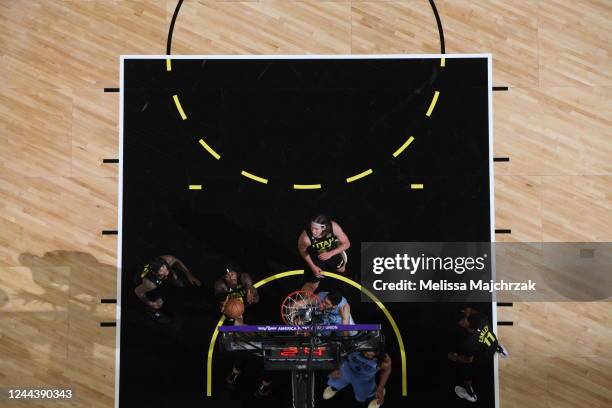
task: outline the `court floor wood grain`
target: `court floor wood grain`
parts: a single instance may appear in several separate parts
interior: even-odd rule
[[[176,1],[116,0],[4,0],[0,4],[0,388],[72,388],[76,398],[53,404],[58,407],[112,407],[114,402],[114,362],[115,328],[100,328],[97,322],[114,319],[115,306],[100,303],[101,298],[115,298],[116,236],[102,236],[100,230],[116,228],[117,202],[117,165],[102,164],[102,159],[118,156],[118,93],[102,93],[104,87],[118,87],[119,54],[165,54],[166,35]],[[496,227],[512,229],[512,234],[498,237],[505,241],[612,241],[612,3],[606,0],[437,0],[444,28],[447,53],[492,52],[494,59],[494,85],[510,86],[510,91],[494,93],[494,155],[511,157],[510,163],[495,163]],[[427,0],[383,1],[306,1],[264,0],[247,2],[186,0],[178,18],[173,45],[174,54],[438,53],[439,43],[434,17]],[[612,407],[612,303],[526,303],[499,309],[500,320],[514,320],[514,327],[499,327],[499,336],[511,351],[513,358],[500,362],[501,407]],[[11,407],[44,407],[44,401],[10,402]]]

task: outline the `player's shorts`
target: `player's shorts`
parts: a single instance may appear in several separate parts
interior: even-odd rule
[[[376,388],[376,383],[375,376],[365,379],[356,375],[354,371],[349,368],[348,364],[345,362],[340,366],[341,378],[333,378],[329,377],[327,384],[337,390],[341,390],[350,384],[353,388],[355,399],[359,402],[365,402],[371,399],[375,396]]]
[[[334,256],[326,261],[323,261],[311,255],[311,258],[315,264],[317,266],[323,270],[323,271],[334,272],[346,265],[348,260],[346,253],[347,252],[343,252]],[[310,268],[306,268],[308,269],[304,275],[304,282],[318,282],[322,279],[315,276]]]

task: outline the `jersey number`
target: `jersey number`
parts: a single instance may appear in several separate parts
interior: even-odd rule
[[[484,339],[484,343],[489,347],[491,346],[492,342],[494,342],[496,340],[492,333],[493,332],[488,332],[485,338]]]

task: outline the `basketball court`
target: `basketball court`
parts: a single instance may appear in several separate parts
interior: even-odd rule
[[[184,406],[225,404],[228,398],[223,382],[228,370],[223,361],[231,358],[214,349],[214,365],[207,379],[204,362],[193,357],[206,351],[209,344],[200,339],[212,336],[220,314],[200,310],[215,310],[209,299],[212,287],[199,292],[195,310],[176,312],[186,319],[174,335],[190,346],[170,347],[178,352],[155,353],[176,339],[157,326],[151,331],[126,317],[141,314],[128,270],[147,262],[148,253],[171,253],[213,276],[224,272],[223,262],[235,261],[257,281],[285,272],[305,268],[295,251],[296,239],[312,213],[333,214],[357,248],[346,251],[350,260],[346,276],[360,283],[359,250],[360,242],[407,241],[489,241],[495,238],[491,217],[491,136],[489,132],[491,87],[489,56],[407,56],[222,57],[175,58],[123,57],[123,122],[122,187],[120,235],[122,262],[119,400],[129,404],[142,397],[140,391],[159,376],[154,367],[164,365],[166,386],[148,394],[150,406],[160,402],[171,388]],[[344,282],[321,282],[321,290],[338,289],[351,300],[353,314],[359,322],[383,324],[390,354],[398,366],[386,399],[388,404],[424,403],[436,395],[442,405],[455,398],[440,380],[448,366],[437,349],[447,345],[432,338],[445,338],[458,304],[386,304],[395,320],[406,350],[403,365],[397,338],[381,311],[371,303],[360,304],[360,292]],[[284,296],[300,287],[300,275],[272,281],[261,289],[262,301],[247,316],[247,324],[283,324],[277,311]],[[494,365],[483,368],[489,383],[480,392],[488,405],[495,406]],[[251,385],[246,384],[241,399],[252,405]],[[278,399],[278,405],[291,405],[290,393]],[[211,383],[210,397],[203,394],[202,384]],[[478,307],[490,315],[494,309],[491,304]],[[189,388],[184,388],[184,376],[191,378]],[[319,401],[323,389],[315,388]]]
[[[388,355],[393,364],[382,406],[605,407],[611,402],[609,302],[497,302],[494,295],[460,300],[396,297],[372,289],[372,272],[363,262],[373,244],[559,242],[610,243],[610,69],[610,6],[598,1],[469,2],[465,1],[143,1],[94,1],[6,2],[0,9],[4,21],[1,120],[6,137],[2,149],[3,254],[0,284],[0,405],[11,407],[59,406],[94,407],[313,407],[356,406],[356,388],[347,387],[328,400],[323,397],[331,373],[354,355]],[[506,361],[495,355],[474,365],[475,404],[457,397],[457,369],[449,359],[460,335],[456,315],[466,308],[477,308],[512,355]],[[303,233],[309,237],[315,214],[328,215],[350,240],[341,269],[325,270],[314,294],[302,288],[312,274],[297,243]],[[151,295],[163,298],[163,323],[136,293],[153,261],[163,254],[180,259],[199,282],[172,286],[160,279]],[[216,285],[232,267],[249,275],[259,300],[236,311],[244,326],[221,312]],[[325,305],[326,294],[339,294],[350,306],[351,324],[339,323]],[[271,383],[270,395],[254,396],[263,378]],[[240,380],[229,385],[227,377],[240,365]],[[497,278],[493,266],[480,277],[487,281]]]

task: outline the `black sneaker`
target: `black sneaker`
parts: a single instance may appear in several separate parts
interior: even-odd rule
[[[269,396],[272,391],[272,389],[271,385],[266,385],[262,383],[256,390],[254,394],[255,397],[260,398],[266,397]]]

